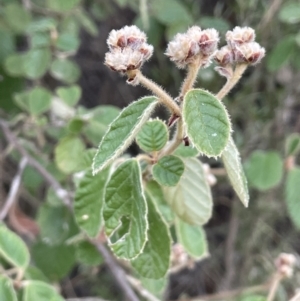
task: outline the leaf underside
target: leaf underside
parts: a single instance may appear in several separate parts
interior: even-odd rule
[[[231,136],[226,147],[222,154],[222,158],[227,174],[234,189],[244,206],[248,208],[249,199],[249,195],[247,181],[246,177],[244,173],[239,154],[238,150]]]
[[[210,188],[206,180],[204,171],[201,162],[194,158],[187,158],[184,160],[185,166],[185,170],[178,184],[174,187],[165,187],[164,190],[166,200],[179,218],[188,223],[194,225],[203,225],[208,221],[212,213],[212,197]]]

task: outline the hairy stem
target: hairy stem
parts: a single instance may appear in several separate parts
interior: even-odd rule
[[[246,64],[239,64],[241,65],[237,65],[233,74],[232,77],[229,78],[226,83],[218,93],[216,96],[219,100],[222,100],[231,90],[237,83],[240,79],[246,69],[248,65]]]
[[[166,145],[164,149],[160,152],[159,158],[160,158],[166,155],[172,154],[182,142],[184,137],[184,131],[183,122],[181,118],[180,118],[177,123],[177,129],[173,139],[171,140],[169,144]]]
[[[1,210],[0,215],[0,221],[4,220],[10,209],[13,205],[18,195],[19,190],[21,185],[22,175],[26,166],[28,162],[27,158],[23,157],[20,162],[19,165],[18,171],[13,180],[6,200]]]
[[[186,77],[182,85],[180,95],[180,99],[184,99],[183,98],[188,91],[193,88],[193,86],[195,83],[200,66],[201,66],[200,63],[201,58],[200,58],[193,63],[188,65],[188,72]]]
[[[276,294],[276,292],[280,283],[283,278],[281,274],[276,273],[274,276],[273,280],[271,284],[271,289],[270,287],[269,293],[267,299],[267,301],[273,301]]]
[[[135,75],[140,84],[141,84],[145,87],[151,91],[158,97],[160,102],[164,104],[170,111],[178,116],[181,116],[181,112],[180,108],[174,101],[171,97],[171,96],[166,93],[163,89],[154,82],[146,77],[138,70],[133,70],[135,71]]]

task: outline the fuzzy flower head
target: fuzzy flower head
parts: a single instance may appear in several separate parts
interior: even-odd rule
[[[145,33],[140,30],[135,26],[126,26],[119,30],[112,30],[109,35],[107,42],[110,51],[106,53],[105,58],[105,63],[108,67],[114,71],[117,71],[121,73],[125,73],[127,71],[138,69],[142,66],[144,62],[148,60],[152,56],[153,50],[153,46],[146,43],[147,39]]]
[[[199,26],[192,26],[186,33],[182,34],[178,33],[170,43],[169,43],[165,54],[180,68],[185,68],[187,65],[192,63],[201,55],[204,64],[205,63],[209,62],[211,56],[216,50],[219,39],[217,31],[214,29],[201,30]]]
[[[219,66],[215,68],[222,76],[229,77],[231,76],[233,69],[231,68],[237,64],[245,64],[254,65],[260,62],[265,55],[265,49],[255,42],[255,32],[252,28],[248,27],[235,27],[233,30],[226,33],[226,37],[227,45],[223,47],[214,54],[214,59]]]
[[[246,43],[253,42],[255,39],[255,32],[252,28],[248,27],[242,27],[236,26],[232,31],[228,31],[226,34],[226,40],[229,45],[235,44],[236,45],[240,45]]]
[[[240,45],[242,46],[236,46],[233,50],[236,63],[247,63],[253,65],[254,65],[260,62],[261,60],[265,55],[265,49],[255,42],[249,42],[251,43],[247,43]]]

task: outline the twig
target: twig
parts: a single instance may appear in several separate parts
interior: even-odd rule
[[[268,290],[270,286],[269,282],[266,283],[261,285],[245,288],[241,288],[229,291],[226,291],[215,294],[200,296],[196,298],[183,300],[181,301],[204,301],[223,300],[221,301],[229,300],[233,300],[231,299],[242,294],[251,294],[266,291]]]
[[[127,279],[131,285],[135,290],[139,292],[140,295],[150,301],[161,301],[153,295],[147,290],[143,287],[138,279],[135,279],[135,278],[128,275],[127,274]]]
[[[234,211],[235,211],[233,207],[231,214],[231,218],[230,218],[228,235],[226,240],[225,249],[225,268],[226,270],[224,278],[220,286],[221,290],[226,290],[230,289],[231,286],[236,272],[235,269],[235,265],[236,267],[234,260],[235,253],[234,248],[235,250],[235,244],[238,231],[239,222],[237,216]]]
[[[291,297],[293,298],[288,301],[299,301],[300,299],[300,291],[299,288],[296,292],[295,296],[293,297]]]
[[[97,241],[93,241],[92,243],[96,246],[97,250],[101,253],[105,261],[112,273],[119,285],[128,299],[128,300],[133,301],[140,301],[127,281],[125,272],[120,268],[113,257],[110,253],[101,242]]]
[[[0,218],[1,222],[5,218],[16,199],[19,192],[22,176],[23,173],[28,161],[26,157],[23,157],[19,164],[19,167],[17,172],[13,180],[6,200],[1,210],[0,214]]]
[[[273,301],[276,294],[276,292],[280,283],[283,278],[284,277],[280,274],[278,273],[277,272],[274,276],[273,280],[271,284],[271,286],[267,299],[267,301]]]
[[[222,88],[218,93],[216,96],[219,100],[221,100],[229,93],[231,89],[235,86],[242,76],[244,72],[248,66],[247,64],[239,64],[241,65],[237,65],[232,77],[230,77]]]
[[[159,86],[154,82],[146,77],[138,70],[132,70],[133,74],[131,74],[128,70],[129,77],[137,77],[139,83],[143,85],[143,86],[151,91],[158,97],[160,102],[166,106],[171,112],[180,117],[181,115],[181,111],[179,107],[168,93],[166,92]]]
[[[23,157],[27,159],[29,165],[30,165],[38,171],[46,181],[54,190],[59,199],[61,199],[64,204],[71,209],[72,205],[71,199],[69,194],[51,174],[37,161],[32,157],[29,154],[23,146],[19,143],[17,138],[9,128],[6,122],[5,121],[0,119],[0,126],[8,142],[14,146],[14,147],[22,156]]]

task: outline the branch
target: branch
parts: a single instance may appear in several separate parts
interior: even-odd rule
[[[19,167],[17,172],[13,180],[6,200],[1,210],[0,214],[0,218],[1,222],[5,218],[16,199],[20,188],[21,183],[22,175],[26,166],[28,162],[27,158],[23,157],[19,164]]]
[[[51,174],[37,161],[33,158],[19,142],[17,138],[14,134],[9,128],[7,124],[4,120],[0,119],[0,126],[7,140],[22,156],[22,157],[27,159],[29,165],[30,165],[38,171],[46,181],[54,190],[59,199],[61,199],[64,204],[68,207],[71,208],[72,204],[71,199],[69,194]]]
[[[223,301],[228,300],[232,300],[232,298],[236,297],[242,294],[250,294],[267,291],[269,290],[270,284],[268,281],[267,283],[260,285],[255,286],[246,288],[241,288],[233,290],[221,292],[216,294],[205,295],[197,297],[198,298],[188,299],[184,299],[181,301],[206,301],[221,300]]]
[[[232,208],[231,216],[229,224],[229,229],[228,234],[225,245],[225,270],[226,270],[224,278],[220,286],[221,290],[225,290],[230,289],[231,286],[235,275],[236,274],[235,267],[236,266],[234,256],[235,258],[235,246],[238,230],[239,225],[239,221],[235,212],[234,208]]]
[[[127,279],[133,288],[137,291],[138,291],[141,296],[150,301],[161,301],[153,295],[147,290],[142,286],[139,280],[134,278],[134,277],[127,275]]]
[[[140,301],[138,297],[136,295],[127,281],[125,272],[120,268],[113,257],[110,253],[101,242],[97,241],[92,241],[92,243],[96,246],[97,250],[101,253],[105,261],[119,285],[120,287],[123,291],[128,300],[133,301]]]

